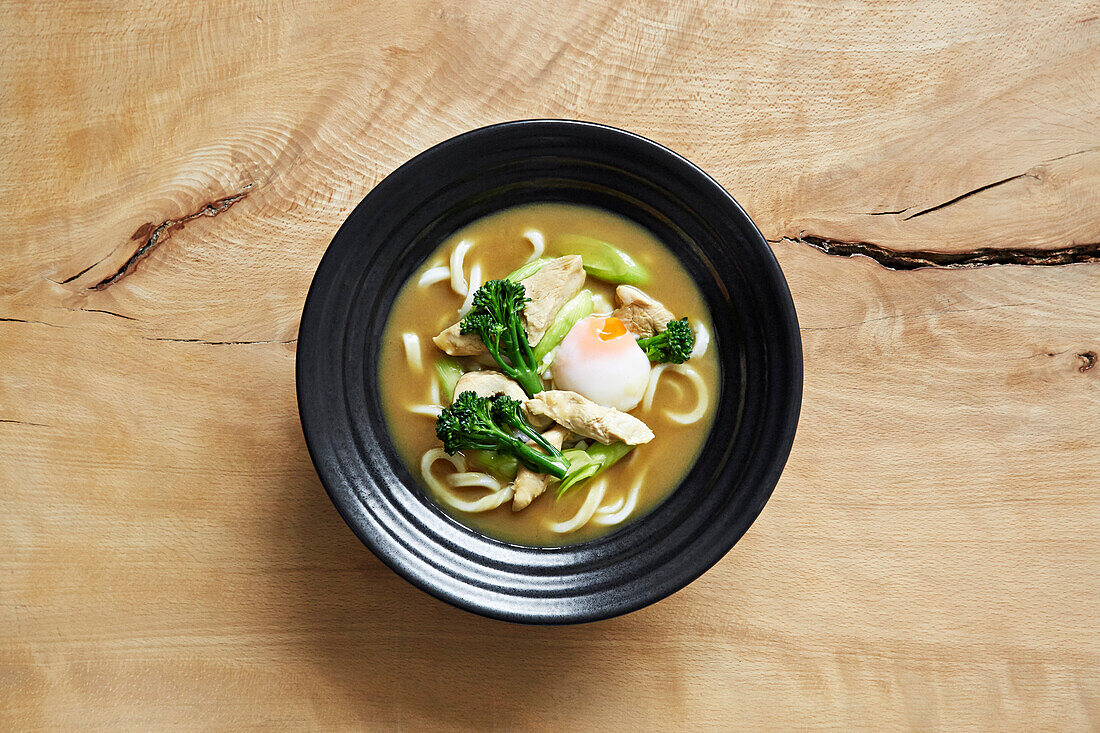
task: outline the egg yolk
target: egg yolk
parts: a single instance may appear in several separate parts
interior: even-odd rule
[[[604,325],[598,335],[601,340],[606,341],[626,334],[627,332],[625,327],[619,319],[614,317],[607,317],[604,321]]]

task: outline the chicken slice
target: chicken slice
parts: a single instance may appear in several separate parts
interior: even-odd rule
[[[472,391],[480,397],[492,397],[498,394],[503,394],[516,400],[522,402],[526,400],[526,394],[519,384],[500,372],[492,370],[484,370],[467,372],[460,377],[456,384],[454,393],[456,397],[466,391]]]
[[[529,342],[533,346],[539,342],[562,306],[580,291],[585,281],[582,258],[577,254],[554,259],[546,263],[533,274],[522,281],[526,292],[526,297],[530,299],[525,308],[526,329]]]
[[[618,318],[629,331],[637,338],[646,338],[665,330],[669,322],[675,319],[674,315],[659,302],[637,288],[627,285],[621,285],[616,288],[616,299],[618,306],[611,315]]]
[[[518,511],[524,509],[536,498],[543,493],[554,478],[547,474],[543,474],[532,471],[521,464],[513,484],[514,492],[512,511]],[[560,426],[555,426],[542,434],[545,439],[556,448],[560,449],[564,441],[569,436],[569,431]],[[530,441],[529,446],[534,444]]]
[[[475,333],[461,334],[461,323],[455,323],[433,338],[433,343],[444,352],[451,356],[471,356],[488,353],[479,335]]]
[[[520,402],[522,407],[528,397],[519,384],[502,373],[494,370],[469,371],[461,376],[455,385],[454,396],[456,397],[466,391],[472,391],[480,397],[492,397],[498,394],[503,394]],[[542,429],[548,426],[551,421],[547,418],[530,414],[523,406],[524,415],[532,426],[538,429]]]
[[[522,281],[529,301],[524,310],[525,328],[529,343],[533,346],[537,344],[551,324],[561,307],[570,299],[579,292],[585,281],[583,262],[580,256],[572,255],[551,260]],[[478,334],[461,334],[461,323],[454,323],[433,339],[433,343],[450,356],[471,356],[487,352]]]
[[[544,416],[565,427],[574,433],[607,444],[622,442],[632,446],[650,442],[655,436],[645,423],[633,416],[613,408],[604,407],[572,391],[560,390],[549,390],[538,393],[524,403],[526,409],[532,416]]]

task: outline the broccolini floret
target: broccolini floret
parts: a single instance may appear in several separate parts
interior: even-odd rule
[[[695,344],[695,336],[686,317],[669,322],[665,330],[650,337],[639,339],[638,344],[643,350],[651,362],[669,362],[679,364],[689,359]]]
[[[562,478],[569,468],[568,460],[525,420],[520,410],[520,402],[504,395],[497,395],[491,398],[480,397],[472,391],[465,391],[457,397],[453,403],[442,411],[437,419],[436,432],[446,452],[452,455],[460,450],[473,449],[493,451],[514,456],[532,471]],[[526,444],[527,439],[532,441],[546,453]],[[527,438],[515,438],[514,431],[521,433]]]
[[[522,318],[528,300],[525,296],[526,292],[523,283],[507,280],[489,280],[473,295],[471,311],[461,320],[461,334],[477,333],[502,372],[520,384],[528,396],[533,396],[544,388],[537,372],[538,363],[527,337]]]

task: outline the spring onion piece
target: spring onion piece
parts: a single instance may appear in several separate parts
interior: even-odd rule
[[[539,360],[537,370],[539,376],[549,380],[552,376],[549,373],[550,368],[557,352],[556,348],[550,351]]]
[[[583,235],[569,234],[559,238],[555,245],[555,249],[562,254],[576,254],[582,257],[584,270],[589,274],[607,282],[617,284],[640,285],[648,284],[650,280],[649,272],[624,251],[604,241]]]
[[[574,449],[562,451],[563,456],[569,461],[570,468],[558,487],[558,498],[562,496],[571,488],[599,474],[627,455],[633,448],[633,446],[618,442],[607,445],[598,442],[592,444],[585,450]]]
[[[598,470],[598,464],[581,448],[563,450],[562,454],[569,463],[569,470],[559,485],[558,494],[559,498],[571,487],[595,475]]]
[[[548,353],[557,347],[577,322],[591,314],[593,310],[593,299],[591,291],[584,289],[564,304],[558,312],[553,321],[533,350],[536,361],[541,362]]]
[[[461,366],[455,359],[445,356],[438,359],[435,364],[436,375],[440,388],[442,397],[446,400],[447,405],[453,400],[455,387],[465,370]]]
[[[547,258],[539,258],[526,263],[505,277],[504,279],[516,282],[520,281],[532,275],[540,269],[545,264],[549,261]]]
[[[478,469],[492,473],[502,478],[512,480],[517,476],[519,464],[517,459],[513,456],[486,450],[471,449],[463,451],[470,465]]]

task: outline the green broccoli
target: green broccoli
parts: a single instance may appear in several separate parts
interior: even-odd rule
[[[666,330],[647,338],[638,339],[638,344],[643,350],[651,362],[669,362],[679,364],[689,359],[695,343],[695,336],[686,317],[668,323]]]
[[[442,411],[437,419],[436,432],[447,453],[452,455],[458,451],[472,449],[491,451],[514,456],[532,471],[551,475],[560,480],[568,471],[569,461],[525,420],[520,411],[520,402],[504,395],[498,395],[492,398],[480,397],[472,391],[465,391],[457,397],[453,403]],[[525,443],[526,438],[532,440],[544,453]],[[525,439],[515,437],[514,431],[521,433]]]
[[[473,295],[471,311],[461,320],[461,334],[477,333],[502,372],[520,384],[530,397],[543,390],[543,386],[537,371],[538,364],[524,328],[522,317],[527,301],[524,284],[508,280],[489,280]]]

